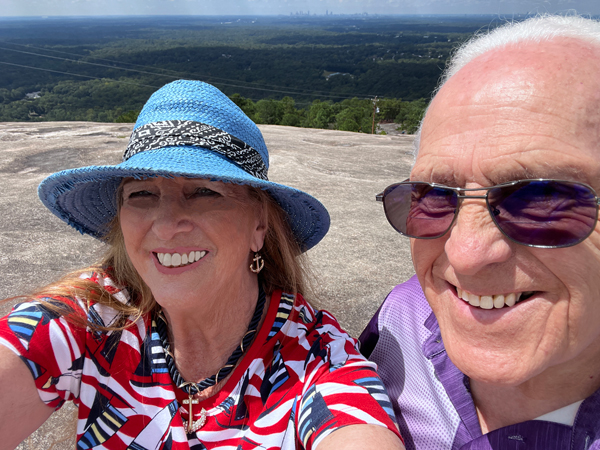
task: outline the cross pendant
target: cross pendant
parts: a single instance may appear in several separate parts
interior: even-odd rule
[[[188,428],[188,433],[190,433],[193,431],[192,428],[194,420],[193,411],[193,405],[195,404],[199,404],[199,400],[198,399],[194,399],[192,395],[189,395],[189,398],[183,400],[183,404],[188,405],[189,405],[189,409]]]

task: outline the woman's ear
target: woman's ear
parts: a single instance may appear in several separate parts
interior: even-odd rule
[[[265,237],[268,229],[268,214],[264,205],[260,205],[257,217],[256,227],[253,234],[250,248],[252,252],[257,252],[261,250],[264,244]]]

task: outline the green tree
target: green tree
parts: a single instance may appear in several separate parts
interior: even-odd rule
[[[409,134],[414,134],[417,130],[427,107],[427,102],[424,98],[410,102],[403,102],[400,113],[396,116],[395,122],[399,124],[399,129]]]
[[[328,128],[334,121],[334,111],[330,102],[323,102],[319,100],[314,100],[310,107],[303,122],[302,126],[310,128]]]
[[[270,99],[261,99],[256,104],[256,112],[254,118],[256,123],[263,124],[279,124],[283,116],[281,107],[278,101]]]
[[[371,100],[367,99],[362,99],[354,98],[342,101],[339,105],[341,110],[336,116],[336,129],[347,131],[354,131],[358,132],[371,133],[372,128],[373,112],[373,105]]]
[[[361,127],[357,121],[357,117],[356,112],[353,108],[346,108],[336,115],[336,129],[343,131],[360,132]]]
[[[249,118],[254,120],[254,118],[256,111],[256,107],[253,101],[250,99],[242,97],[240,94],[236,93],[229,97]]]
[[[379,108],[379,111],[376,116],[376,121],[393,122],[400,113],[402,108],[403,103],[401,99],[389,98],[379,99],[377,103],[377,108]]]
[[[280,125],[295,126],[300,126],[301,122],[303,119],[303,111],[295,109],[295,101],[291,97],[287,96],[279,100],[279,104],[281,111],[281,118],[279,122]]]
[[[130,110],[126,112],[119,115],[115,121],[117,123],[135,123],[140,112],[141,111],[138,111]]]

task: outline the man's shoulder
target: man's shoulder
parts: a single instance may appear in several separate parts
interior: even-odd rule
[[[378,313],[379,329],[385,327],[393,329],[399,326],[404,326],[410,323],[420,326],[422,326],[431,315],[432,311],[422,290],[416,274],[407,281],[396,286],[387,296]]]
[[[398,337],[414,339],[424,331],[423,326],[428,318],[433,315],[419,283],[418,279],[415,275],[405,282],[398,285],[390,292],[367,325],[359,338],[361,345],[361,353],[369,358],[378,343],[385,345],[384,341],[390,339],[397,341]],[[420,331],[415,334],[415,330]]]
[[[390,396],[402,435],[404,436],[407,449],[423,448],[432,449],[451,449],[460,423],[460,417],[437,373],[432,360],[432,345],[443,346],[439,336],[439,328],[435,317],[415,276],[406,282],[395,287],[387,297],[379,313],[378,339],[369,358],[378,365],[378,371]]]

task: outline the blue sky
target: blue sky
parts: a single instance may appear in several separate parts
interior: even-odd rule
[[[552,13],[574,10],[582,14],[600,14],[600,0],[1,0],[0,16],[126,15],[154,15],[177,14],[210,15],[246,15],[289,14],[299,11],[322,15],[327,11],[337,14],[343,13],[348,14],[360,13],[381,14],[493,14],[504,15],[547,12]]]

